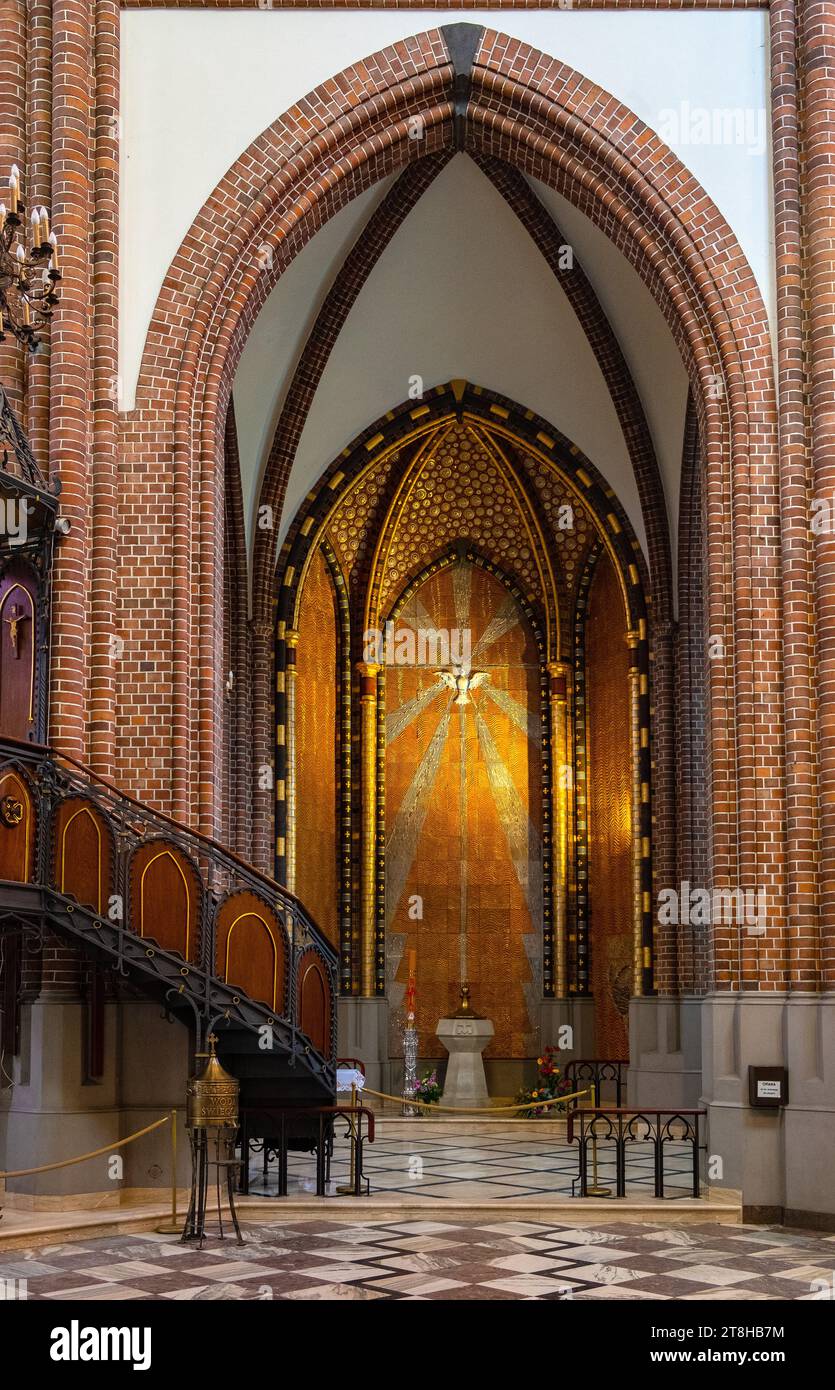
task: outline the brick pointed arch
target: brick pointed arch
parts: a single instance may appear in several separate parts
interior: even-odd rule
[[[471,76],[463,148],[500,159],[554,187],[608,235],[638,271],[664,313],[691,377],[705,452],[709,546],[709,630],[725,634],[728,661],[711,666],[711,717],[714,788],[714,876],[717,883],[766,884],[772,930],[745,945],[743,960],[729,939],[720,943],[716,979],[725,985],[755,979],[760,952],[764,978],[778,988],[779,963],[771,971],[764,954],[779,944],[782,919],[782,715],[776,695],[782,677],[774,632],[780,630],[779,549],[772,518],[778,507],[772,367],[765,311],[757,284],[732,232],[700,185],[656,135],[616,99],[566,65],[494,30],[481,32]],[[195,597],[178,605],[171,635],[175,678],[171,767],[175,815],[199,812],[204,829],[215,829],[220,764],[214,745],[222,684],[214,617],[222,597],[222,443],[231,381],[249,329],[280,274],[315,231],[359,192],[416,158],[454,145],[453,72],[442,28],[388,47],[324,84],[265,130],[228,172],[197,216],[165,278],[146,342],[135,412],[126,429],[127,452],[147,460],[151,440],[162,476],[173,470],[174,584]],[[195,731],[199,772],[193,806],[190,748]],[[409,139],[409,117],[423,120],[423,140]],[[193,731],[189,714],[196,694],[200,716]]]

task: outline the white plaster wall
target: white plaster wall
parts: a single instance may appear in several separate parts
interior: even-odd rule
[[[661,310],[636,271],[601,230],[562,197],[536,180],[531,183],[544,205],[549,209],[567,240],[576,248],[578,258],[591,282],[623,352],[645,412],[661,474],[670,525],[673,564],[675,568],[683,431],[688,390],[687,372]]]
[[[234,404],[238,437],[244,510],[249,535],[257,499],[255,489],[263,474],[279,415],[302,350],[333,279],[377,203],[392,184],[391,178],[364,193],[339,212],[303,249],[282,276],[255,323],[245,345],[234,381]],[[318,470],[323,473],[329,459]]]
[[[769,208],[769,155],[735,143],[699,143],[698,109],[764,110],[767,98],[767,17],[765,13],[690,12],[686,13],[531,11],[454,12],[398,11],[329,12],[122,10],[121,249],[120,367],[123,409],[131,409],[146,332],[165,272],[198,209],[239,153],[284,110],[328,77],[383,46],[436,25],[465,21],[503,30],[567,62],[611,92],[663,135],[704,185],[735,230],[770,305],[773,279]],[[679,131],[670,133],[670,112],[675,112]]]

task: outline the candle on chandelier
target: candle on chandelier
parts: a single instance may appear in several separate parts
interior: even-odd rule
[[[39,212],[40,228],[42,240],[44,244],[50,240],[49,216],[46,208],[40,207]]]
[[[31,321],[30,316],[30,307],[28,299],[24,297],[22,300],[23,322],[24,326],[29,326]]]
[[[13,214],[17,214],[19,189],[19,168],[13,163],[9,179],[10,201],[10,209]]]
[[[5,204],[0,201],[0,231],[5,224],[7,214]]]
[[[57,239],[53,230],[49,235],[47,239],[52,249],[51,262],[51,268],[56,271],[59,269],[58,248]]]
[[[30,217],[33,237],[33,244],[35,248],[41,247],[41,223],[38,208],[32,210]]]

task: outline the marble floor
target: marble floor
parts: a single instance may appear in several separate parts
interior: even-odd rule
[[[563,1138],[514,1134],[482,1136],[473,1131],[458,1132],[447,1139],[436,1136],[420,1137],[419,1121],[410,1135],[388,1137],[383,1133],[364,1147],[363,1168],[372,1195],[406,1194],[411,1199],[470,1201],[535,1197],[564,1198],[579,1194],[577,1145],[568,1145]],[[672,1199],[692,1196],[691,1146],[668,1144],[665,1157],[665,1196]],[[654,1196],[653,1149],[649,1143],[634,1145],[627,1162],[627,1196]],[[288,1196],[315,1192],[315,1159],[309,1154],[291,1154],[288,1163]],[[275,1163],[270,1161],[265,1172],[262,1156],[255,1156],[250,1168],[250,1194],[269,1195],[278,1191]],[[338,1139],[335,1146],[329,1193],[349,1181],[349,1154],[347,1141]],[[599,1145],[598,1184],[615,1191],[614,1153],[611,1145]]]
[[[315,1219],[244,1224],[245,1245],[209,1238],[201,1249],[182,1245],[178,1238],[151,1233],[120,1235],[8,1252],[0,1256],[0,1285],[6,1296],[39,1300],[369,1300],[373,1299],[702,1300],[813,1300],[830,1290],[835,1266],[835,1236],[788,1230],[708,1224],[680,1227],[653,1224],[597,1223],[590,1228],[540,1221],[343,1221]]]

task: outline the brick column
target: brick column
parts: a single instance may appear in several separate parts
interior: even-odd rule
[[[25,176],[26,132],[26,13],[25,0],[0,0],[0,33],[3,39],[0,54],[0,198],[9,208],[8,179],[12,164],[17,164],[23,178],[23,198],[29,212],[30,196]],[[24,350],[14,337],[9,335],[5,343],[0,344],[0,380],[13,407],[20,418],[23,396],[23,370]],[[21,231],[25,237],[27,233],[25,224]]]
[[[52,115],[52,0],[28,0],[27,140],[27,200],[31,205],[52,206],[51,176]],[[33,454],[45,472],[48,466],[49,442],[50,337],[48,330],[42,337],[38,354],[28,357],[25,424]]]
[[[777,355],[783,629],[787,825],[786,829],[789,975],[792,988],[809,990],[817,987],[816,919],[817,836],[813,643],[809,612],[813,602],[812,541],[810,534],[810,472],[807,460],[802,284],[802,248],[799,157],[796,0],[772,0],[770,11],[772,86],[772,120],[777,288]]]
[[[118,521],[117,398],[118,349],[118,231],[119,157],[118,130],[119,74],[119,0],[95,0],[95,114],[93,288],[93,489],[91,603],[91,677],[89,719],[90,761],[97,773],[113,777],[116,735],[116,697],[118,670],[111,640],[118,626],[116,617]]]
[[[62,275],[61,298],[52,326],[50,469],[61,474],[63,485],[61,511],[71,520],[72,531],[57,548],[54,579],[51,738],[66,751],[83,759],[86,753],[85,726],[89,653],[88,594],[90,574],[90,483],[92,436],[91,399],[91,285],[89,253],[93,210],[90,130],[92,118],[93,14],[92,0],[53,0],[53,224],[60,242]]]
[[[811,437],[815,497],[825,501],[832,510],[835,493],[835,12],[829,0],[804,0],[800,31],[804,88],[805,196],[811,377]],[[829,533],[816,535],[815,552],[816,582],[818,730],[820,768],[820,855],[821,971],[824,988],[835,989],[835,529],[830,525]]]

